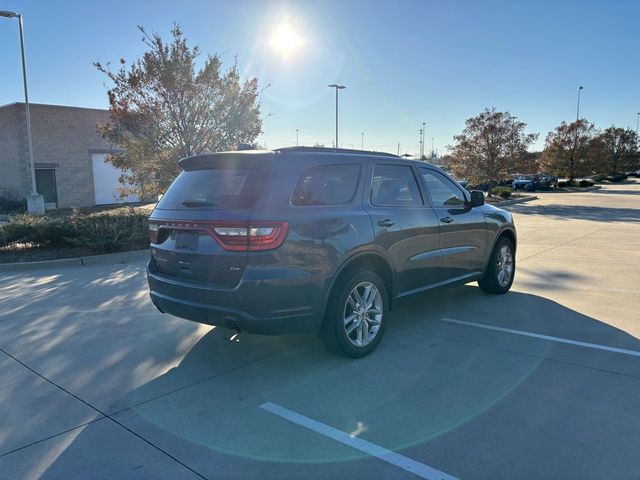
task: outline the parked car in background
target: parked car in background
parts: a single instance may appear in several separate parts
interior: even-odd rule
[[[536,186],[535,183],[537,179],[533,176],[517,176],[513,181],[511,186],[515,190],[521,190],[534,191]]]
[[[394,155],[359,151],[297,147],[268,151],[244,151],[197,155],[180,160],[182,171],[158,203],[149,220],[151,255],[147,273],[151,299],[160,311],[198,322],[261,334],[319,332],[322,342],[331,350],[350,357],[362,357],[375,349],[384,334],[390,311],[400,299],[434,288],[477,281],[483,291],[496,294],[507,293],[515,275],[516,232],[511,213],[486,204],[482,191],[468,192],[439,168],[421,161],[405,160]]]
[[[614,173],[606,176],[606,180],[610,182],[620,182],[626,180],[629,176],[625,173]]]
[[[515,190],[533,191],[540,190],[548,190],[557,185],[557,177],[540,173],[532,175],[518,175],[511,184],[512,188]]]

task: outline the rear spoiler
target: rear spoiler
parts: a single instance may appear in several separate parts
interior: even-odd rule
[[[257,169],[270,167],[276,154],[272,151],[262,150],[248,150],[246,151],[239,151],[221,152],[195,155],[183,158],[177,162],[184,171],[217,169]]]

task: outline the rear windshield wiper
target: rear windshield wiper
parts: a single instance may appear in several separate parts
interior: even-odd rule
[[[198,200],[184,200],[183,202],[182,200],[182,205],[188,207],[211,207],[218,206],[218,204],[213,202],[204,201]]]

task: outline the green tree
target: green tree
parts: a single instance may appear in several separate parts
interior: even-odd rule
[[[94,63],[95,67],[114,84],[108,91],[110,122],[98,125],[98,129],[115,150],[106,159],[115,166],[124,170],[120,183],[134,185],[121,193],[135,193],[141,196],[163,192],[180,171],[177,162],[182,157],[203,153],[235,149],[239,143],[253,143],[261,132],[262,126],[260,107],[258,81],[254,78],[241,82],[236,63],[225,72],[221,72],[222,63],[218,55],[207,55],[200,67],[196,65],[200,52],[199,47],[189,47],[179,26],[174,25],[170,42],[166,42],[156,33],[150,35],[139,25],[143,42],[147,50],[127,68],[125,59],[121,59],[119,68],[113,72],[108,64]]]
[[[593,156],[593,142],[597,134],[594,124],[583,119],[570,123],[563,122],[553,131],[548,133],[541,161],[541,165],[545,171],[560,176],[567,177],[571,182],[577,176],[592,174]]]
[[[460,178],[466,178],[473,183],[495,183],[512,173],[519,172],[534,173],[536,166],[531,163],[535,158],[528,153],[528,147],[538,138],[538,134],[525,134],[526,123],[520,121],[508,112],[500,112],[493,108],[486,109],[475,117],[467,119],[465,128],[461,134],[454,137],[455,144],[448,147],[451,153],[448,160],[454,175]]]
[[[601,173],[608,174],[628,171],[637,167],[640,161],[640,155],[638,141],[638,135],[631,129],[611,126],[605,130],[594,139],[592,144],[593,152],[593,170],[597,173]]]

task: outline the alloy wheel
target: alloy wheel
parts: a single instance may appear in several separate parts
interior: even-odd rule
[[[371,343],[378,333],[382,324],[383,314],[383,306],[382,295],[376,286],[370,282],[362,282],[354,287],[347,298],[344,310],[344,327],[346,335],[351,344],[357,347],[363,347]]]

